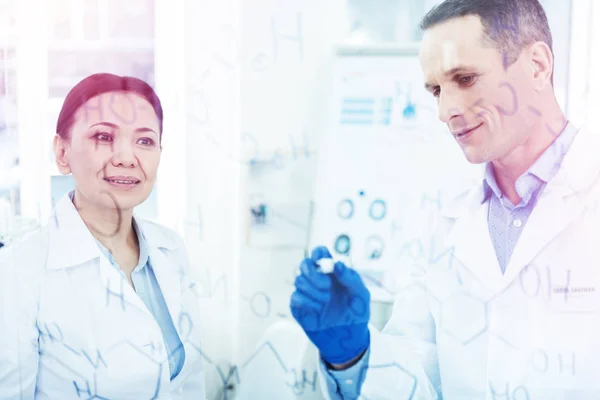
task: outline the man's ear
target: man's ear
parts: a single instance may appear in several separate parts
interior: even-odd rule
[[[71,173],[70,165],[68,161],[67,152],[68,145],[64,139],[57,134],[56,134],[53,141],[53,148],[55,156],[55,161],[57,166],[60,173],[64,175]]]
[[[554,61],[552,53],[547,44],[543,42],[537,42],[531,45],[530,53],[531,57],[530,57],[532,68],[532,77],[534,81],[534,86],[537,91],[540,91],[547,87],[547,85],[551,84],[551,79],[554,66]]]

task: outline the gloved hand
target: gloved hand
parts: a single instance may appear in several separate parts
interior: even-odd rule
[[[292,294],[290,305],[292,315],[304,330],[308,337],[316,346],[319,350],[323,359],[332,364],[343,364],[355,358],[367,349],[370,344],[370,337],[368,327],[370,316],[370,294],[358,273],[341,262],[335,262],[333,273],[325,274],[318,271],[316,261],[322,258],[332,258],[326,247],[318,247],[313,250],[310,258],[304,259],[300,266],[301,274],[297,276],[295,283],[296,291]]]

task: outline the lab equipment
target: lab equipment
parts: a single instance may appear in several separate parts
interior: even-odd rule
[[[349,219],[353,216],[354,212],[354,203],[349,199],[344,199],[339,203],[338,208],[338,214],[340,218],[345,219]]]
[[[368,259],[377,259],[381,257],[383,252],[384,247],[384,243],[382,238],[378,235],[373,235],[366,239],[368,240],[365,246],[366,253],[365,256]]]
[[[384,200],[378,199],[374,201],[373,202],[370,207],[369,212],[370,217],[374,220],[380,220],[384,218],[386,214],[386,204]]]
[[[349,236],[345,234],[342,234],[336,238],[334,245],[334,250],[339,254],[343,255],[347,255],[350,253],[351,247],[351,240]]]
[[[253,219],[253,223],[256,224],[260,224],[262,225],[266,223],[267,211],[267,205],[262,203],[255,207],[251,207],[251,212]]]
[[[305,259],[300,266],[301,273],[296,279],[295,284],[296,290],[291,296],[290,308],[293,316],[303,329],[308,337],[318,349],[323,359],[330,363],[341,364],[353,359],[364,352],[368,348],[370,341],[368,325],[370,317],[370,294],[358,273],[341,262],[336,262],[333,275],[325,275],[318,272],[316,266],[317,261],[324,259],[331,259],[331,255],[327,248],[321,246],[314,249],[310,258]]]

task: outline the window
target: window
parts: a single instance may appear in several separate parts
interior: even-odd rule
[[[104,72],[137,77],[154,86],[154,0],[52,0],[49,24],[51,31],[48,50],[48,107],[49,111],[48,132],[53,132],[59,112],[65,97],[74,85],[87,76],[100,72]],[[49,161],[48,174],[50,176],[51,196],[53,203],[74,187],[73,176],[61,176],[54,166],[54,155],[49,145],[46,153]],[[156,189],[137,211],[145,217],[152,218],[156,216]]]
[[[19,149],[16,86],[16,71],[15,58],[16,54],[15,41],[15,16],[14,1],[0,1],[0,242],[6,241],[13,231],[14,220],[13,215],[20,215],[20,207],[19,194],[20,180],[18,172]]]

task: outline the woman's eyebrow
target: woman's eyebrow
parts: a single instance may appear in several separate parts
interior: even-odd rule
[[[152,129],[147,127],[143,127],[135,130],[136,133],[153,133],[158,137],[159,137],[158,133]]]
[[[94,124],[89,127],[91,128],[100,125],[106,126],[114,129],[118,129],[120,127],[119,126],[115,124],[110,122],[103,121]],[[151,132],[158,136],[157,132],[150,128],[146,127],[140,127],[142,128],[138,128],[134,131],[137,133],[142,133]]]
[[[105,122],[100,122],[90,125],[90,128],[95,126],[102,125],[116,129],[118,128],[118,125],[114,124],[115,123]]]

